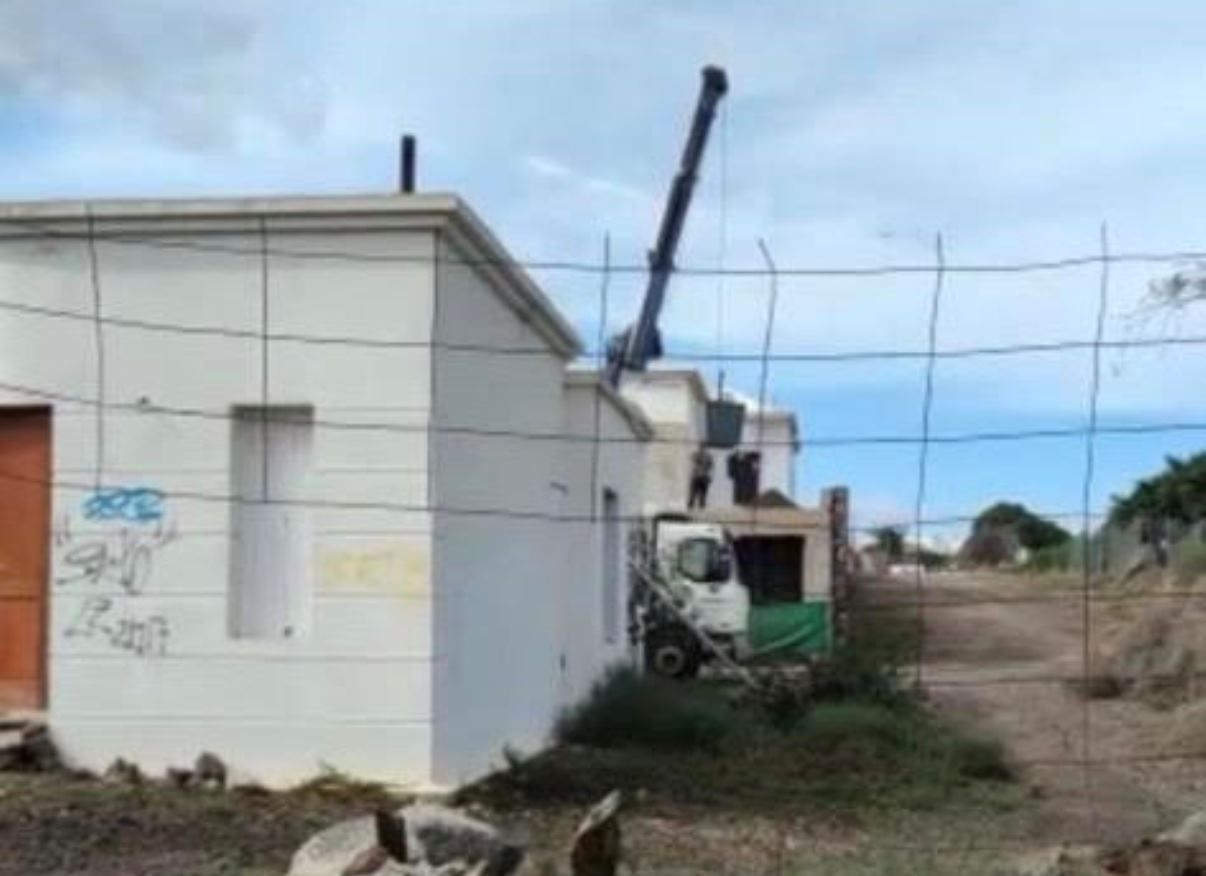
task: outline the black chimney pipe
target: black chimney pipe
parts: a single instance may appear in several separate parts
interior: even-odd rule
[[[400,167],[400,189],[402,193],[414,193],[415,183],[416,140],[413,135],[407,134],[401,137]]]

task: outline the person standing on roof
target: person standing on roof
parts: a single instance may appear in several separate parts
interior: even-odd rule
[[[701,443],[692,454],[691,461],[691,473],[688,503],[688,509],[706,508],[708,494],[712,477],[713,463],[712,457],[705,445]]]

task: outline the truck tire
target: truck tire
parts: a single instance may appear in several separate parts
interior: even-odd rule
[[[646,639],[644,648],[647,669],[656,674],[675,679],[687,679],[695,677],[699,671],[702,660],[701,652],[694,636],[686,629],[680,626],[668,626],[650,631]]]

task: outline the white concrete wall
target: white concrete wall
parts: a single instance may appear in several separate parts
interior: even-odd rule
[[[326,764],[360,775],[399,781],[427,781],[432,743],[432,617],[426,432],[430,407],[433,264],[422,261],[295,260],[274,255],[269,262],[269,313],[273,332],[342,335],[418,342],[414,348],[272,343],[265,388],[258,340],[104,327],[104,398],[111,405],[150,405],[145,411],[110,408],[104,417],[103,487],[154,490],[141,521],[88,513],[97,459],[95,407],[66,400],[97,394],[98,370],[92,323],[0,310],[0,380],[27,388],[0,392],[0,403],[28,403],[49,392],[54,399],[54,546],[50,625],[49,710],[54,736],[71,762],[98,770],[120,755],[153,770],[190,763],[202,749],[216,752],[238,771],[275,784],[305,778]],[[316,420],[389,424],[397,431],[315,428],[311,497],[318,502],[393,505],[314,509],[313,602],[309,627],[289,641],[236,641],[227,634],[227,588],[230,542],[230,407],[272,403],[313,406]],[[260,244],[252,219],[222,234],[179,231],[177,242],[203,244],[206,251],[105,242],[98,245],[102,309],[107,317],[260,330],[262,314]],[[90,313],[94,304],[85,245],[73,240],[8,241],[0,240],[0,300]],[[288,231],[268,219],[272,248],[431,256],[435,235],[418,231]],[[172,416],[153,411],[155,405],[202,410],[205,416]],[[123,564],[137,555],[137,574],[123,578]],[[251,255],[214,252],[215,245],[243,248]],[[105,559],[98,567],[82,560],[89,554]]]
[[[759,433],[759,414],[747,410],[743,425],[740,445],[732,450],[712,450],[714,461],[713,480],[709,496],[709,505],[716,507],[732,507],[733,485],[727,471],[727,460],[731,453],[741,451],[761,451],[760,493],[774,488],[790,498],[795,498],[795,475],[797,459],[790,420],[781,414],[773,412],[763,420],[760,438]]]
[[[626,546],[633,519],[641,514],[644,443],[640,441],[629,423],[596,385],[575,382],[565,385],[565,432],[576,437],[594,437],[597,412],[600,442],[567,442],[565,450],[568,516],[574,519],[562,524],[562,538],[567,546],[562,631],[566,663],[562,679],[561,704],[573,704],[588,693],[594,681],[611,665],[628,660],[632,652],[628,641],[627,590],[628,578]],[[620,584],[612,609],[617,612],[618,630],[614,641],[608,642],[604,630],[604,599],[608,596],[603,579],[604,530],[602,491],[611,489],[619,500],[620,534],[618,547]]]
[[[658,439],[648,445],[645,462],[645,510],[660,510],[683,507],[687,501],[691,470],[691,456],[697,444],[706,437],[706,404],[693,389],[689,371],[655,371],[625,375],[622,387],[623,396],[636,404],[655,427]],[[708,499],[711,507],[732,507],[732,483],[727,471],[727,458],[735,450],[749,451],[762,450],[760,490],[776,489],[790,497],[795,497],[796,449],[793,445],[791,420],[783,412],[773,411],[762,421],[762,434],[759,438],[759,415],[747,408],[739,447],[732,450],[713,450],[713,477]]]
[[[687,502],[691,468],[690,457],[695,448],[706,436],[706,410],[702,401],[693,391],[688,379],[675,379],[669,375],[650,372],[645,374],[626,374],[621,387],[623,396],[639,407],[655,428],[655,438],[647,444],[643,469],[644,491],[643,509],[649,513],[672,508],[684,508]]]
[[[563,647],[560,630],[565,551],[558,517],[565,513],[567,498],[561,440],[536,440],[526,435],[557,435],[563,428],[563,361],[554,352],[517,355],[440,348],[435,358],[433,379],[437,432],[433,438],[433,503],[438,507],[434,548],[435,602],[434,751],[435,779],[449,785],[479,775],[500,762],[504,746],[531,750],[543,744],[560,705]],[[445,243],[436,283],[436,335],[441,343],[529,350],[548,349],[547,342],[496,295],[486,277],[460,251]],[[493,432],[488,435],[466,433],[474,428]]]

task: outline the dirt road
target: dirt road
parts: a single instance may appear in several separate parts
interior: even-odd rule
[[[1083,678],[1086,630],[1084,592],[1014,576],[940,573],[930,576],[924,589],[921,678],[928,695],[941,710],[984,727],[1006,743],[1040,805],[1039,831],[1053,841],[1096,841],[1135,838],[1172,823],[1186,811],[1201,807],[1206,799],[1206,762],[1166,759],[1169,714],[1132,700],[1087,701],[1070,681]],[[1128,604],[1092,603],[1088,625],[1090,648],[1107,624],[1118,622],[1119,614],[1140,609],[1133,600]],[[911,582],[879,585],[866,597],[873,602],[914,602],[917,594]]]

